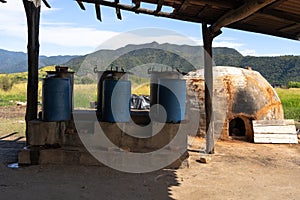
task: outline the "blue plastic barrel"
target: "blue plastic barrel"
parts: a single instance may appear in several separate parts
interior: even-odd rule
[[[130,81],[122,80],[105,80],[103,84],[103,92],[104,90],[102,105],[102,120],[108,122],[129,122],[131,118],[130,117],[130,110],[131,88],[131,83]]]
[[[166,112],[167,116],[166,122],[169,123],[177,123],[185,119],[185,114],[186,88],[186,84],[185,80],[177,79],[160,79],[159,83],[158,94],[158,103],[162,106],[163,106]]]
[[[49,77],[51,78],[45,78],[43,81],[43,93],[42,98],[43,106],[42,111],[43,109],[43,120],[46,121],[65,121],[70,119],[71,117],[71,107],[70,86],[70,80],[67,78]]]

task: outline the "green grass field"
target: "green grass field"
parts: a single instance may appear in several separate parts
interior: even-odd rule
[[[284,89],[276,88],[277,93],[281,100],[284,111],[285,118],[287,119],[291,119],[300,120],[300,89],[292,88],[288,89]]]

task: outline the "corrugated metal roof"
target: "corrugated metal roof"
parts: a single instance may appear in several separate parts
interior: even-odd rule
[[[179,20],[210,24],[213,25],[217,23],[225,27],[277,36],[290,39],[299,40],[300,36],[300,5],[299,0],[132,0],[132,5],[119,3],[119,0],[112,1],[104,0],[76,0],[80,5],[83,2],[112,7],[116,8],[116,12],[123,10],[169,18]],[[149,3],[155,5],[156,9],[152,10],[141,7],[141,3]],[[162,12],[162,6],[167,6],[172,8],[173,12]],[[232,20],[222,25],[222,22],[229,16],[231,20],[236,16],[236,21]]]

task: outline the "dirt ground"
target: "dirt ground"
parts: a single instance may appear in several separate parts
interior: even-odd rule
[[[17,161],[17,152],[24,146],[24,142],[11,140],[2,137],[0,141],[0,199],[46,199],[89,199],[118,200],[122,199],[139,200],[181,199],[194,200],[207,199],[211,200],[248,199],[296,200],[300,199],[300,144],[289,145],[271,144],[255,144],[237,140],[221,141],[217,142],[215,154],[211,156],[211,161],[206,164],[198,163],[199,153],[190,151],[189,166],[176,170],[160,170],[155,172],[143,174],[132,174],[120,172],[106,167],[89,166],[45,165],[25,166],[15,169],[8,168],[7,165]],[[191,148],[196,150],[203,141],[195,139]]]
[[[24,117],[25,119],[25,116],[26,106],[1,106],[0,109],[0,119],[8,119],[20,117]]]

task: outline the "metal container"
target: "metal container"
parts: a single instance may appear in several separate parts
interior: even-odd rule
[[[122,80],[104,80],[103,84],[103,88],[102,111],[102,121],[113,122],[129,122],[131,118],[130,117],[130,110],[131,88],[131,83],[130,81]]]
[[[169,123],[177,123],[185,119],[185,112],[186,90],[186,84],[185,80],[177,79],[160,79],[159,83],[158,94],[158,102],[166,111],[167,117],[166,122]],[[159,108],[159,115],[161,111]]]
[[[47,78],[54,77],[64,78],[68,78],[70,81],[70,102],[71,106],[70,107],[72,113],[74,109],[74,72],[68,71],[68,67],[62,66],[57,66],[55,67],[56,71],[47,71]]]
[[[43,102],[42,115],[42,119],[45,121],[64,121],[69,120],[71,119],[71,115],[70,88],[70,80],[67,78],[52,77],[48,77],[48,78],[43,79],[42,102]]]
[[[160,79],[177,79],[182,75],[175,71],[153,71],[148,70],[148,73],[151,74],[150,85],[150,106],[157,104],[158,100],[158,84]]]
[[[98,77],[97,92],[97,115],[99,120],[101,120],[103,116],[102,115],[103,99],[104,93],[103,88],[103,84],[105,80],[127,80],[128,78],[128,76],[126,72],[125,73],[123,69],[122,68],[120,72],[118,67],[114,70],[113,69],[104,71],[98,71],[96,66],[94,69],[95,74],[96,72]]]

